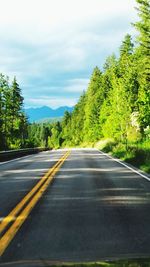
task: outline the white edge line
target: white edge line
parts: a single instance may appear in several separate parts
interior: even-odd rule
[[[119,163],[125,167],[129,169],[135,173],[139,175],[149,181],[150,181],[150,178],[147,176],[143,174],[129,166],[122,162],[121,160],[114,158],[108,154],[103,152],[103,151],[98,150],[100,153],[110,158]]]

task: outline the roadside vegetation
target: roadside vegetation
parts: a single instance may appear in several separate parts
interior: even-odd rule
[[[0,79],[0,150],[12,148],[30,147],[41,146],[55,148],[66,147],[89,146],[96,147],[112,154],[138,167],[147,172],[150,172],[150,51],[149,47],[150,41],[150,5],[149,0],[136,0],[139,19],[133,26],[137,29],[138,35],[136,41],[128,34],[125,36],[120,47],[118,58],[113,54],[107,58],[102,70],[97,67],[94,68],[87,90],[82,93],[82,94],[72,113],[66,112],[64,116],[60,122],[29,124],[26,116],[23,111],[23,100],[19,86],[15,78],[10,86],[8,78],[1,74]]]
[[[101,150],[112,155],[113,156],[122,160],[126,161],[126,162],[131,164],[145,172],[150,173],[150,143],[148,140],[146,141],[135,143],[128,143],[128,145],[122,142],[118,142],[112,139],[104,139],[106,140],[102,140],[94,145],[95,147],[96,148]]]
[[[150,41],[150,4],[148,0],[137,0],[138,7],[139,21],[133,25],[137,30],[138,34],[137,39],[133,41],[131,36],[127,34],[124,39],[120,47],[118,58],[114,55],[108,57],[101,71],[97,66],[94,70],[87,89],[81,96],[72,113],[66,113],[62,122],[62,131],[60,135],[63,140],[64,138],[63,146],[95,146],[120,158],[138,167],[147,172],[150,172],[150,51],[149,47]],[[103,142],[103,147],[100,146]]]

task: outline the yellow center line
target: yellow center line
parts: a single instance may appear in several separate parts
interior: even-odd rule
[[[64,162],[67,158],[69,156],[70,152],[67,152],[61,160],[59,160],[59,163],[56,168],[53,168],[53,173],[52,171],[45,182],[40,188],[27,205],[17,218],[15,221],[7,231],[2,237],[0,240],[0,256],[2,256],[2,255],[8,246],[11,241],[14,237],[24,222],[27,218],[30,213],[38,201],[46,190],[51,181],[53,180],[54,176],[58,171]]]
[[[60,163],[65,157],[68,153],[67,151],[58,161],[40,180],[33,188],[18,204],[5,218],[1,221],[0,226],[0,234],[2,233],[10,222],[15,220],[16,217],[20,211],[25,205],[32,197],[36,192],[42,185],[44,183],[54,170]]]

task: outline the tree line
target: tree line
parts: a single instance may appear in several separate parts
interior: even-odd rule
[[[150,138],[150,56],[150,4],[149,0],[137,0],[139,21],[133,25],[139,33],[139,34],[135,42],[128,33],[121,44],[118,58],[113,54],[107,58],[102,71],[97,67],[94,69],[87,89],[81,96],[72,113],[66,112],[61,124],[62,130],[59,136],[63,141],[63,145],[77,146],[77,145],[93,143],[103,138],[112,138],[120,142],[137,142],[140,140]]]
[[[12,82],[9,81],[9,77],[2,74],[0,74],[0,150],[17,149],[23,148],[42,147],[57,148],[61,146],[61,139],[60,134],[62,127],[60,122],[46,123],[30,123],[24,111],[24,99],[21,90],[15,76]]]
[[[21,94],[21,90],[15,78],[10,86],[8,77],[0,74],[0,149],[17,148],[25,147],[42,146],[54,148],[69,146],[73,146],[93,144],[99,140],[105,138],[112,138],[120,142],[128,143],[150,138],[150,59],[150,5],[149,0],[136,0],[138,5],[137,9],[140,20],[133,25],[139,33],[135,42],[128,33],[121,44],[118,58],[113,54],[106,59],[102,71],[97,67],[94,68],[87,90],[82,93],[78,102],[75,106],[73,112],[66,112],[62,120],[57,122],[38,124],[29,124],[26,116],[23,110],[23,98]]]
[[[9,78],[9,77],[2,74],[0,74],[0,150],[6,150],[12,148],[21,148],[25,146],[25,141],[27,137],[27,132],[28,122],[25,114],[23,111],[23,98],[21,94],[21,90],[17,81],[15,77],[14,78],[11,84],[10,85]]]
[[[33,125],[34,128],[38,127],[44,134],[45,138],[45,142],[48,146],[58,148],[68,146],[77,146],[93,144],[102,139],[111,138],[118,142],[127,144],[130,142],[138,142],[142,140],[149,140],[150,136],[150,58],[150,5],[149,0],[137,0],[138,7],[139,21],[133,25],[139,33],[136,41],[133,41],[131,36],[127,34],[121,44],[118,58],[113,54],[107,58],[102,70],[97,67],[94,68],[87,90],[82,93],[78,102],[75,106],[73,112],[66,112],[61,122],[54,123],[50,125]],[[35,136],[37,136],[37,131],[35,131]],[[49,127],[46,131],[45,127]],[[47,134],[45,135],[45,129]]]

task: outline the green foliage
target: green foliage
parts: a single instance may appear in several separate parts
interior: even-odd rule
[[[48,123],[34,123],[29,125],[28,126],[28,139],[26,141],[26,146],[29,147],[43,147],[48,148],[48,147],[52,148],[51,144],[49,144],[49,138],[51,137],[52,133],[52,125]]]
[[[150,14],[150,1],[148,0],[137,0],[138,6],[138,8],[137,8],[140,20],[136,23],[134,25],[138,31],[139,33],[137,40],[139,44],[139,45],[136,52],[137,56],[138,74],[139,90],[138,101],[139,105],[140,117],[139,116],[141,129],[142,131],[145,128],[150,125],[150,84],[149,86],[150,80]]]
[[[102,74],[100,70],[96,67],[93,72],[86,94],[85,112],[84,131],[84,139],[88,141],[92,141],[92,142],[97,140],[100,138],[100,134],[99,115],[100,109],[102,105],[104,98],[104,93],[102,85],[101,87],[102,81]]]
[[[26,139],[27,133],[27,126],[28,124],[27,119],[23,111],[23,98],[21,94],[21,91],[15,77],[14,79],[11,86],[9,83],[9,79],[6,75],[6,77],[2,74],[0,74],[0,150],[3,150],[15,148],[20,148],[24,147],[25,137]]]
[[[106,59],[102,73],[97,66],[93,72],[87,89],[79,100],[72,114],[67,114],[67,119],[64,117],[62,125],[62,131],[63,145],[67,146],[72,146],[91,145],[101,139],[105,138],[115,140],[115,142],[107,144],[105,150],[114,150],[114,153],[120,157],[127,153],[129,157],[132,157],[141,154],[128,149],[129,143],[138,143],[142,140],[148,140],[150,137],[149,126],[150,128],[150,93],[149,78],[150,62],[149,58],[150,52],[149,46],[150,42],[150,24],[149,9],[150,5],[148,0],[137,0],[140,21],[134,24],[139,33],[135,46],[131,36],[127,33],[120,47],[120,53],[117,59],[114,54]]]
[[[56,149],[60,148],[60,147],[62,144],[61,132],[62,130],[60,122],[59,121],[55,123],[52,125],[51,134],[51,136],[49,138],[49,146]]]
[[[112,153],[110,154],[127,162],[135,166],[148,173],[150,173],[150,144],[149,140],[142,141],[137,143],[133,142],[127,143],[129,144],[114,141],[113,139],[106,139],[108,140],[104,140],[96,144],[95,148],[96,147],[102,150],[107,153]]]
[[[15,77],[11,86],[9,84],[9,79],[1,74],[0,77],[0,149],[15,147],[36,146],[41,146],[54,148],[92,145],[101,139],[115,140],[104,144],[105,152],[113,151],[114,155],[130,161],[141,162],[136,164],[143,164],[143,166],[147,166],[149,159],[149,148],[145,147],[141,147],[144,143],[148,144],[150,139],[150,88],[149,84],[150,80],[150,51],[149,47],[150,41],[150,5],[149,0],[136,0],[138,5],[139,21],[134,24],[138,34],[135,46],[131,36],[127,34],[121,44],[118,59],[114,54],[106,59],[102,72],[98,67],[95,67],[91,76],[87,90],[81,96],[72,113],[66,112],[60,123],[55,121],[51,122],[28,125],[27,119],[22,110],[23,100],[19,86]]]

